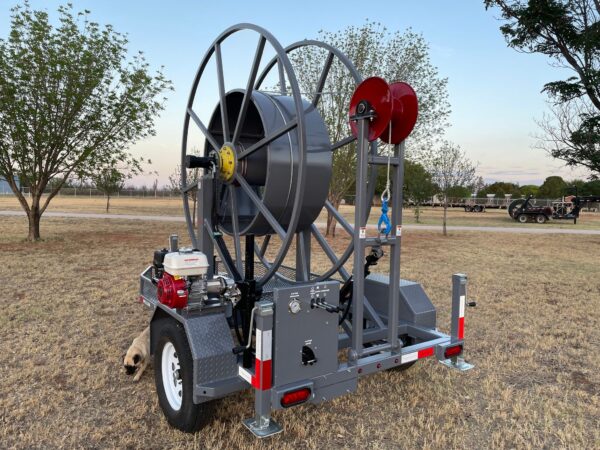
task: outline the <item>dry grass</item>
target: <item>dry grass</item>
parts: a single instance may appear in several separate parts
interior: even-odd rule
[[[120,370],[120,357],[138,331],[144,327],[149,315],[137,301],[137,276],[151,259],[152,250],[164,244],[169,233],[176,231],[184,236],[183,224],[154,223],[151,227],[137,222],[102,220],[44,219],[42,233],[46,240],[36,244],[23,243],[25,219],[0,217],[0,282],[3,288],[0,319],[0,448],[19,448],[294,448],[597,448],[600,441],[598,414],[600,410],[600,360],[596,354],[600,340],[600,282],[598,263],[600,236],[545,236],[457,233],[445,239],[436,233],[406,231],[404,238],[402,277],[420,280],[438,307],[441,329],[448,330],[451,273],[463,271],[469,275],[469,295],[478,301],[477,308],[468,310],[466,332],[469,359],[477,368],[465,374],[451,371],[429,359],[421,362],[405,373],[382,373],[361,379],[358,392],[319,406],[307,405],[276,413],[274,418],[284,425],[284,433],[266,441],[256,441],[239,422],[253,413],[253,398],[249,391],[219,401],[213,421],[198,435],[186,435],[170,428],[160,413],[150,368],[137,385]]]
[[[121,197],[111,199],[110,214],[160,215],[181,217],[183,213],[182,201],[179,197],[167,198],[134,198]],[[465,213],[462,208],[449,208],[448,213],[448,224],[464,226],[496,226],[521,228],[526,227],[541,227],[536,224],[519,224],[509,217],[506,210],[490,209],[483,213]],[[73,197],[68,196],[54,198],[49,206],[47,211],[62,212],[105,213],[106,199],[99,197]],[[600,229],[600,213],[592,213],[583,211],[577,225],[573,225],[572,221],[564,221],[556,220],[541,226],[547,228],[588,229]],[[442,225],[443,208],[423,208],[420,220],[420,224],[431,225]],[[0,210],[20,210],[20,205],[14,196],[0,196]],[[349,205],[342,205],[339,210],[350,222],[354,222],[354,207]],[[404,213],[404,224],[416,224],[413,208],[405,208]],[[369,219],[369,223],[373,224],[377,223],[381,210],[374,206]],[[327,211],[323,210],[317,221],[325,223]]]

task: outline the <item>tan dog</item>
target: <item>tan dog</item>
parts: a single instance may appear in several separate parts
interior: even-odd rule
[[[141,334],[134,339],[123,359],[123,364],[127,374],[131,375],[135,374],[133,381],[137,382],[150,362],[150,328],[146,327]]]

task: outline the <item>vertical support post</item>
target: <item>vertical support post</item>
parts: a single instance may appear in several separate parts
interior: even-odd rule
[[[466,291],[467,277],[463,274],[454,274],[452,277],[452,304],[451,327],[451,336],[453,343],[464,339],[464,321],[466,301]]]
[[[451,325],[451,345],[458,343],[462,343],[464,339],[464,321],[466,302],[466,292],[467,276],[463,274],[454,274],[452,277],[452,302]],[[468,363],[460,356],[455,356],[448,359],[439,361],[448,367],[464,371],[468,370],[474,367],[473,365]]]
[[[254,281],[254,253],[255,239],[254,235],[246,235],[245,240],[244,275],[243,273],[244,280],[249,281]]]
[[[311,233],[310,229],[299,231],[296,235],[296,281],[308,281],[310,277],[311,246]]]
[[[363,322],[364,282],[364,267],[365,253],[364,242],[366,238],[366,217],[367,201],[372,200],[367,198],[367,156],[369,148],[368,135],[368,118],[362,118],[357,121],[358,125],[357,171],[356,182],[354,242],[353,287],[352,320],[352,346],[349,352],[349,359],[354,362],[363,354]]]
[[[210,279],[214,276],[214,243],[205,226],[205,218],[210,218],[212,209],[213,187],[213,179],[212,174],[204,174],[201,178],[198,184],[197,200],[198,204],[197,209],[197,242],[199,246],[199,250],[207,256],[209,265],[207,274]]]
[[[243,421],[243,423],[256,437],[266,437],[282,431],[281,425],[271,419],[272,356],[273,314],[274,316],[273,302],[264,300],[256,304],[257,308],[255,317],[256,325],[256,355],[254,373],[251,379],[251,383],[255,391],[255,417]]]
[[[388,342],[390,343],[392,351],[397,351],[400,347],[400,342],[398,338],[399,296],[401,252],[401,237],[402,215],[403,193],[404,161],[405,142],[394,146],[394,157],[398,159],[398,164],[393,166],[392,181],[393,185],[392,206],[392,232],[395,233],[395,243],[391,246],[389,288],[388,311]]]

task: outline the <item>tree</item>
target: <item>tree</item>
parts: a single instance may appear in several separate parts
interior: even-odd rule
[[[541,198],[551,199],[555,199],[559,198],[563,196],[568,185],[560,176],[551,176],[546,178],[544,182],[540,187],[538,191],[538,196]]]
[[[404,197],[405,201],[412,201],[415,205],[415,209],[414,213],[416,222],[419,223],[420,219],[420,205],[425,201],[431,198],[436,193],[436,188],[432,181],[432,177],[421,164],[406,160],[404,167]]]
[[[457,186],[471,186],[476,179],[475,174],[475,165],[468,158],[459,146],[445,140],[441,145],[439,149],[431,153],[428,161],[429,167],[429,171],[432,175],[433,182],[437,185],[439,192],[443,198],[443,235],[447,236],[447,213],[449,193],[450,189]]]
[[[124,165],[132,159],[127,149],[130,145],[154,133],[154,119],[163,108],[165,99],[159,96],[172,85],[159,71],[152,75],[141,51],[129,60],[127,56],[127,38],[108,25],[103,27],[89,20],[89,10],[74,15],[71,5],[58,7],[59,21],[57,26],[52,26],[47,12],[32,10],[27,2],[12,9],[11,30],[7,39],[0,39],[0,175],[7,179],[29,219],[29,240],[40,240],[40,219],[52,199],[71,176],[89,176],[112,160]],[[32,193],[29,202],[13,181],[17,174]],[[50,190],[42,203],[42,195],[48,186]]]
[[[479,196],[483,197],[489,194],[493,194],[498,197],[503,198],[506,194],[510,194],[514,196],[520,195],[520,189],[518,185],[514,183],[506,182],[495,182],[484,187],[478,194]]]
[[[539,186],[535,185],[524,185],[519,188],[520,191],[520,195],[523,196],[527,197],[531,195],[531,196],[536,197],[538,196],[539,188]]]
[[[500,29],[510,46],[525,53],[541,53],[551,58],[555,66],[568,69],[573,73],[568,79],[546,83],[542,91],[547,92],[558,108],[553,113],[558,120],[549,131],[546,126],[541,126],[547,134],[545,145],[551,155],[566,162],[570,166],[582,165],[600,175],[600,0],[530,0],[526,3],[520,0],[484,0],[486,8],[499,7],[503,20],[507,21]]]
[[[408,143],[407,154],[416,155],[420,149],[429,147],[445,130],[450,109],[447,90],[447,79],[439,76],[437,68],[429,60],[429,47],[423,36],[410,30],[391,32],[377,23],[368,21],[360,27],[351,26],[336,32],[319,32],[319,39],[339,49],[348,56],[363,77],[379,76],[389,81],[401,80],[410,83],[419,96],[419,119]],[[337,142],[350,135],[348,123],[348,105],[355,88],[355,84],[349,72],[336,58],[332,64],[318,108],[328,128],[331,140]],[[356,144],[353,143],[333,151],[333,171],[328,198],[336,209],[355,182]],[[327,51],[313,47],[303,47],[289,54],[291,61],[296,68],[301,90],[308,93],[314,93],[327,56]],[[336,223],[332,215],[328,213],[327,222],[327,234],[335,235]]]
[[[109,213],[110,199],[112,195],[120,191],[124,186],[127,179],[131,178],[131,175],[115,167],[108,166],[110,167],[99,168],[95,173],[91,175],[91,181],[96,188],[105,194],[106,198],[106,213]]]
[[[449,188],[448,193],[448,197],[451,198],[462,199],[471,197],[472,191],[470,187],[468,186],[453,186]]]
[[[545,151],[554,157],[564,161],[570,166],[578,165],[588,168],[592,173],[591,178],[597,178],[600,173],[600,127],[598,121],[590,120],[594,115],[594,109],[591,102],[580,99],[556,104],[550,102],[550,112],[544,115],[537,123],[543,133],[537,136],[538,140],[536,147]]]
[[[174,171],[168,178],[169,182],[168,187],[173,193],[181,194],[181,165],[177,165]],[[200,182],[202,175],[201,169],[196,168],[194,169],[187,169],[186,179],[189,186],[191,186]],[[192,203],[192,217],[193,225],[195,228],[196,220],[197,189],[193,189],[188,192],[188,195]],[[201,151],[195,147],[190,150],[190,155],[201,156]]]

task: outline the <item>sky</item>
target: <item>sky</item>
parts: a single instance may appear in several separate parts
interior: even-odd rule
[[[497,10],[486,11],[481,0],[444,1],[440,0],[402,0],[369,2],[350,0],[341,1],[305,0],[293,2],[256,1],[128,0],[71,0],[76,10],[90,9],[92,20],[102,24],[111,24],[116,31],[128,33],[130,52],[142,50],[153,69],[164,65],[164,74],[173,82],[174,92],[169,93],[166,108],[156,122],[156,135],[135,144],[131,153],[153,160],[146,174],[133,179],[132,183],[150,185],[157,177],[162,187],[179,162],[183,119],[189,91],[199,63],[213,40],[226,28],[239,22],[249,22],[267,28],[284,46],[301,39],[317,37],[319,30],[336,31],[351,25],[362,25],[366,19],[379,22],[392,31],[410,28],[423,35],[430,46],[431,61],[448,81],[449,99],[452,111],[445,138],[459,144],[478,166],[478,172],[487,182],[508,181],[524,184],[541,184],[548,175],[560,175],[566,178],[584,178],[588,173],[581,169],[571,170],[534,147],[539,130],[535,122],[547,111],[546,96],[540,92],[544,83],[568,77],[568,72],[552,67],[545,56],[520,53],[508,47],[498,28],[501,24]],[[223,49],[227,89],[244,86],[257,39],[246,34]],[[0,0],[0,37],[7,37],[10,23],[10,8],[18,3],[14,0]],[[56,18],[56,7],[65,2],[50,0],[30,0],[33,9],[46,9]]]

